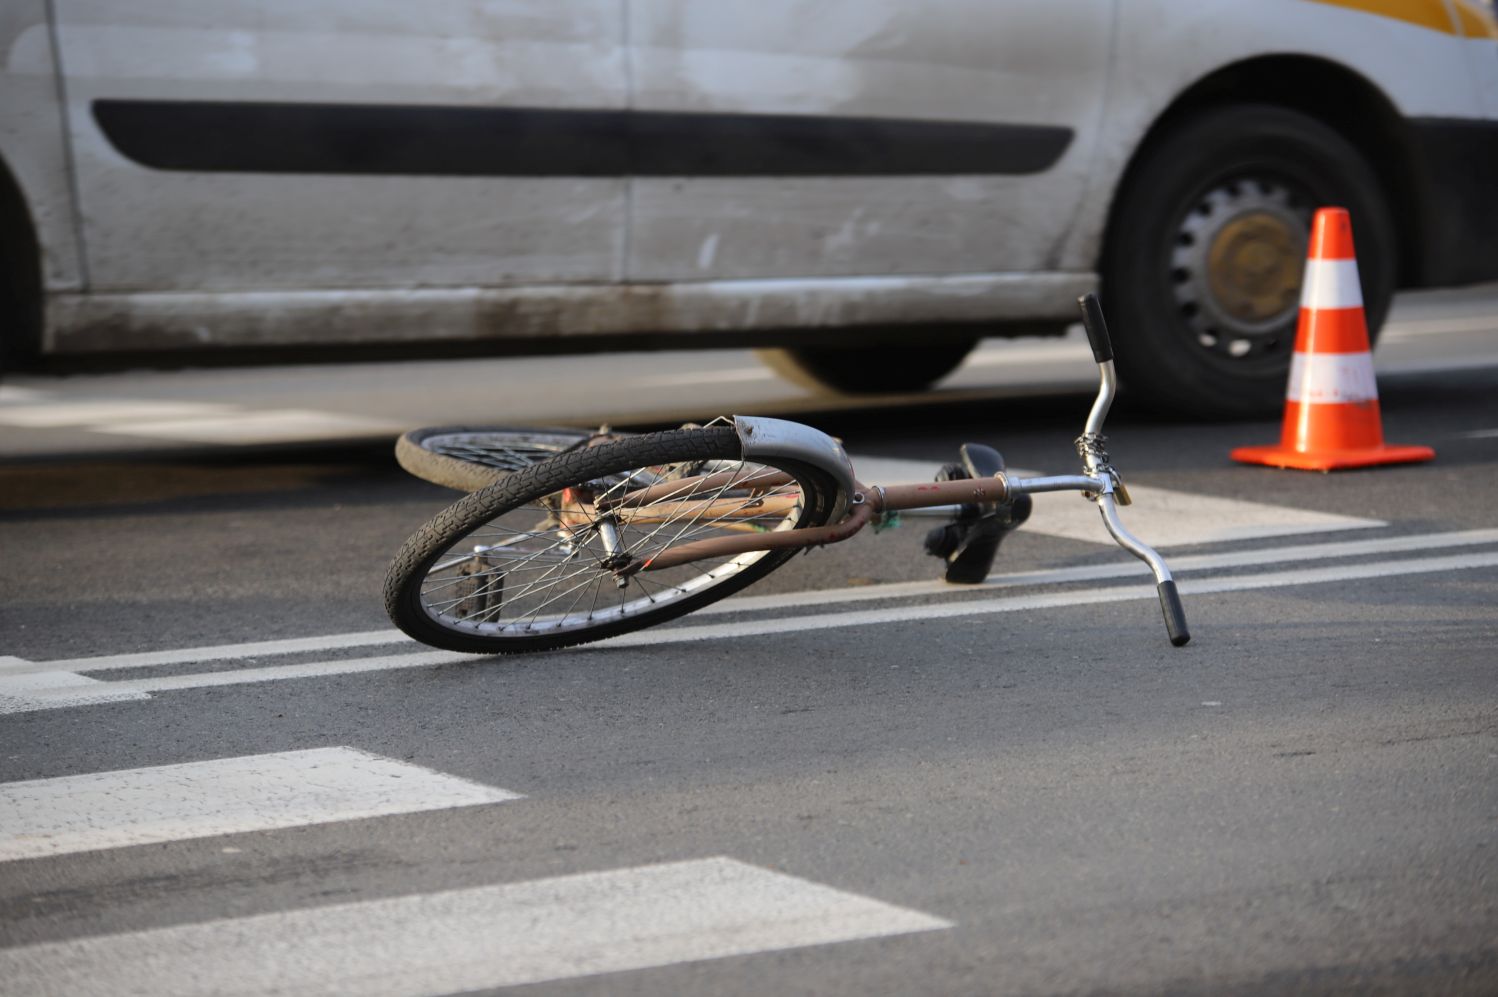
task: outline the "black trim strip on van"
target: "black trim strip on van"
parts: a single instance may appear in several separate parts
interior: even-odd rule
[[[93,102],[95,120],[118,152],[153,169],[211,172],[559,177],[682,176],[859,176],[939,174],[1030,174],[1050,169],[1069,146],[1074,132],[1066,127],[842,117],[394,105],[267,103],[104,99]]]

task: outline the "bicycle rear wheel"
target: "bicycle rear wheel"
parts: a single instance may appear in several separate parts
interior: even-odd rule
[[[407,540],[391,564],[385,586],[386,608],[395,624],[415,639],[441,648],[478,653],[510,653],[545,650],[593,641],[667,621],[737,591],[786,561],[795,550],[763,551],[707,558],[657,571],[640,567],[668,548],[711,538],[824,525],[830,514],[836,487],[823,472],[792,461],[744,461],[737,432],[729,426],[652,433],[571,451],[512,474],[457,501]]]
[[[463,491],[474,491],[496,482],[506,475],[586,444],[598,432],[568,428],[545,428],[498,426],[443,426],[410,430],[397,440],[395,452],[398,463],[411,475],[433,483]]]

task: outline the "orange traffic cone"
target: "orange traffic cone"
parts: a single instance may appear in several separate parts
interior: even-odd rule
[[[1430,447],[1385,445],[1380,412],[1348,212],[1341,208],[1322,208],[1315,214],[1303,285],[1296,343],[1290,373],[1280,445],[1239,448],[1230,452],[1235,461],[1287,468],[1328,471],[1333,469],[1428,460],[1435,456]]]

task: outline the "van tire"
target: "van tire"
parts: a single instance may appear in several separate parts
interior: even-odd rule
[[[0,161],[0,376],[36,354],[43,319],[41,257],[34,227],[20,189],[4,163]]]
[[[1279,106],[1239,104],[1216,107],[1178,122],[1144,148],[1129,171],[1116,198],[1101,263],[1103,299],[1113,333],[1120,379],[1134,400],[1149,408],[1175,415],[1206,418],[1266,418],[1281,412],[1298,317],[1299,285],[1310,218],[1317,206],[1342,206],[1350,212],[1370,338],[1386,317],[1396,281],[1395,225],[1382,187],[1362,154],[1341,134],[1315,118]],[[1292,238],[1299,238],[1297,263],[1287,263]]]
[[[761,361],[785,380],[817,393],[872,394],[917,391],[928,388],[957,369],[976,345],[976,338],[935,342],[921,346],[889,346],[873,344],[857,347],[830,347],[763,349],[756,351]]]

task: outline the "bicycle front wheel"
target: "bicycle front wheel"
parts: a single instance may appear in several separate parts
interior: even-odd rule
[[[787,560],[795,550],[761,551],[704,558],[654,571],[645,566],[667,549],[718,537],[820,526],[830,517],[836,486],[823,472],[793,461],[745,461],[733,427],[711,427],[648,434],[575,450],[508,475],[452,504],[408,540],[393,560],[385,585],[386,608],[394,622],[411,637],[440,648],[479,653],[509,653],[546,650],[593,641],[663,622],[736,592]]]

